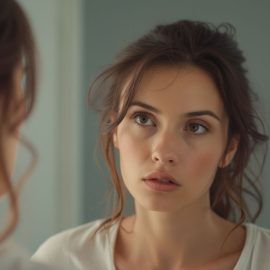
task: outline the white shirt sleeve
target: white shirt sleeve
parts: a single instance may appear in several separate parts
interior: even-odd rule
[[[82,270],[115,270],[113,259],[113,251],[117,228],[117,225],[107,230],[101,231],[95,234],[96,230],[103,220],[98,220],[62,232],[48,239],[37,251],[32,258],[35,261],[41,262],[56,266],[69,267],[73,267]]]
[[[71,266],[69,247],[68,238],[66,234],[58,234],[50,238],[42,244],[33,256],[32,259],[33,261],[37,261],[41,263],[44,263],[58,267],[67,268]]]
[[[23,249],[17,245],[13,244],[15,243],[8,242],[8,243],[1,244],[0,249],[0,269],[3,270],[60,270],[60,269],[48,266],[47,264],[38,263],[30,261],[30,257],[29,257],[27,252]]]
[[[245,245],[241,255],[238,262],[233,270],[270,270],[270,230],[262,228],[256,225],[252,224],[246,224],[247,232],[247,236]]]

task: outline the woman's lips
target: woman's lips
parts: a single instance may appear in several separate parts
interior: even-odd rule
[[[176,181],[174,177],[173,177],[169,174],[165,172],[155,172],[148,175],[144,178],[143,179],[144,183],[151,189],[157,191],[173,191],[180,187],[181,185]]]

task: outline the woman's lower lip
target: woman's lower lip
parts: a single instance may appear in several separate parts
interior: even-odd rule
[[[145,185],[152,190],[157,191],[161,191],[166,192],[173,191],[179,188],[179,185],[175,184],[176,183],[171,183],[161,182],[157,180],[144,180]]]

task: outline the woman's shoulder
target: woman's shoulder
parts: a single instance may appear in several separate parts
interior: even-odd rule
[[[104,219],[94,221],[90,222],[71,229],[66,230],[55,235],[51,237],[41,245],[32,258],[33,260],[41,262],[58,266],[66,266],[74,265],[78,258],[89,261],[97,259],[101,255],[109,252],[110,247],[108,243],[114,233],[113,228],[117,228],[117,224],[112,225],[109,229],[101,230],[97,230],[104,221]]]
[[[16,244],[12,242],[7,242],[0,245],[0,269],[3,270],[57,270],[54,268],[52,268],[47,265],[30,261],[30,257],[27,251],[26,251],[22,248]]]
[[[270,248],[270,229],[266,228],[253,224],[246,224],[247,232],[249,239],[247,239],[247,241],[249,240],[249,244],[250,244],[255,247],[266,247]]]
[[[38,249],[32,258],[35,259],[42,255],[42,257],[50,253],[55,254],[55,252],[59,254],[60,252],[64,257],[64,254],[68,254],[68,251],[74,247],[74,245],[78,245],[83,246],[86,242],[89,246],[93,240],[93,237],[95,232],[101,224],[103,220],[96,220],[70,229],[68,229],[63,231],[52,236],[45,241]]]
[[[270,229],[264,228],[260,226],[253,224],[246,224],[246,239],[244,247],[235,270],[242,269],[255,269],[266,270],[270,269],[270,262],[269,258],[270,250]]]
[[[86,223],[82,225],[77,226],[60,232],[50,237],[45,243],[48,242],[56,242],[61,241],[61,244],[63,244],[62,240],[63,241],[66,241],[75,238],[82,238],[80,237],[86,238],[91,237],[102,223],[104,221],[101,219],[99,220],[97,220]]]

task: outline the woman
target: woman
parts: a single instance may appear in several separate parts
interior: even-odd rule
[[[262,206],[262,199],[256,184],[259,175],[249,171],[248,163],[259,147],[265,146],[268,138],[263,131],[263,126],[254,109],[253,101],[254,95],[250,88],[246,74],[245,59],[234,38],[234,28],[227,23],[216,27],[207,23],[188,21],[179,21],[171,24],[158,26],[125,49],[114,64],[98,76],[90,90],[90,101],[101,114],[100,140],[118,197],[116,209],[111,218],[95,221],[77,228],[69,230],[51,238],[34,255],[34,259],[61,265],[77,264],[82,269],[236,269],[269,269],[270,231],[251,224],[257,218]],[[125,187],[134,198],[135,214],[127,217],[122,215],[124,203],[123,191]],[[258,209],[254,214],[250,210],[246,195],[251,195],[258,203]],[[119,169],[115,160],[119,153]]]
[[[2,220],[7,221],[6,227],[0,231],[0,270],[17,270],[52,269],[43,265],[31,262],[24,251],[19,247],[9,241],[8,238],[14,230],[19,219],[18,202],[18,195],[20,188],[29,173],[32,169],[36,160],[36,153],[29,143],[19,135],[20,125],[27,119],[31,112],[34,104],[36,92],[36,78],[35,49],[34,42],[30,26],[26,16],[22,9],[15,0],[1,0],[0,3],[0,119],[0,193],[1,201],[5,199],[9,199],[9,212],[7,217],[1,217]],[[23,176],[14,184],[11,177],[16,155],[16,148],[18,141],[27,147],[33,156],[33,160]]]

